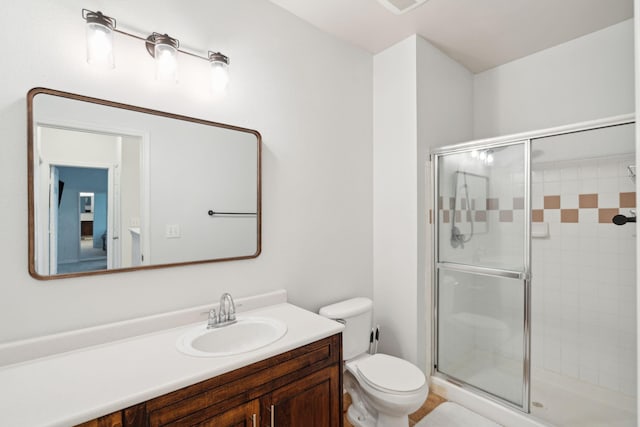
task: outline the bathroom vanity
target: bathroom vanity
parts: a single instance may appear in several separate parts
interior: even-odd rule
[[[82,424],[81,427],[154,426],[176,425],[247,426],[298,426],[304,420],[304,426],[340,426],[342,417],[341,402],[342,398],[341,369],[341,336],[337,334],[273,357],[116,412]]]
[[[256,308],[254,304],[240,301],[238,316],[270,318],[287,324],[287,333],[273,343],[255,350],[223,357],[194,357],[179,351],[177,344],[186,333],[201,325],[201,321],[167,328],[168,320],[154,316],[152,321],[164,323],[164,329],[21,362],[0,366],[0,425],[57,427],[74,425],[102,427],[131,426],[294,426],[298,425],[336,427],[342,425],[342,325],[287,303],[285,294],[284,301]],[[8,350],[0,346],[0,363]],[[202,306],[190,310],[201,316]],[[137,329],[141,325],[127,325],[127,329]]]

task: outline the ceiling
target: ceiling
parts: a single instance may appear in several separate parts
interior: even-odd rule
[[[395,15],[375,0],[270,0],[276,4],[326,32],[375,54],[413,34],[418,34],[475,73],[483,71],[598,30],[633,17],[633,0],[429,0],[421,6],[402,15]]]

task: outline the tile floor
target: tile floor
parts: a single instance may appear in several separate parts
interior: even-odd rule
[[[431,392],[430,392],[427,399],[421,408],[415,412],[409,415],[409,426],[412,427],[429,413],[442,403],[446,401],[445,399]],[[354,427],[349,422],[347,418],[346,412],[348,408],[351,403],[351,399],[349,395],[345,393],[343,406],[344,410],[344,427]]]

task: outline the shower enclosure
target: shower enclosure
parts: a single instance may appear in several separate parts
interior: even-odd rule
[[[478,141],[439,149],[432,154],[434,256],[433,275],[433,375],[472,392],[555,425],[598,425],[595,419],[608,425],[635,426],[635,232],[635,142],[633,117],[624,117],[504,138]],[[611,221],[615,215],[630,221],[618,226]]]

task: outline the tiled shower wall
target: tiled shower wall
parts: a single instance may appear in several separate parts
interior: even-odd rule
[[[635,223],[618,226],[611,223],[611,218],[619,213],[629,216],[636,203],[635,186],[627,166],[635,164],[633,156],[620,156],[572,162],[552,162],[532,165],[532,221],[548,223],[548,237],[532,239],[532,362],[534,369],[541,368],[632,396],[635,395],[636,361],[636,322]]]

